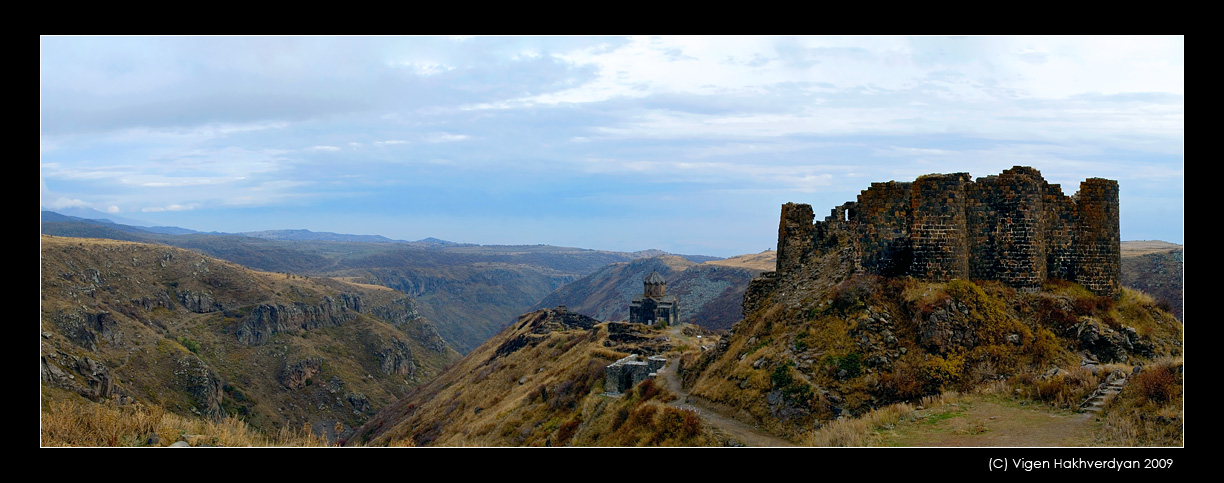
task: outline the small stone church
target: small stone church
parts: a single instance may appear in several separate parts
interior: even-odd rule
[[[629,322],[650,325],[661,324],[665,326],[676,324],[678,320],[678,297],[666,294],[666,280],[657,271],[653,271],[644,279],[644,293],[631,301],[629,312]]]

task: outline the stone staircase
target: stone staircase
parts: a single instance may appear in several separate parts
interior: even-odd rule
[[[1103,411],[1105,407],[1113,396],[1119,393],[1127,382],[1127,376],[1125,372],[1121,371],[1115,371],[1107,377],[1106,382],[1102,383],[1079,407],[1079,411],[1095,413],[1098,414]]]

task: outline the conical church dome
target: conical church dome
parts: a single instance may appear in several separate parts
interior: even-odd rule
[[[667,283],[663,276],[661,276],[657,271],[653,271],[646,277],[645,282],[647,284],[665,284]]]

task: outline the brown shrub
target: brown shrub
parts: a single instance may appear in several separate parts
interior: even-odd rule
[[[1166,365],[1157,365],[1145,369],[1131,378],[1130,384],[1137,388],[1137,393],[1146,399],[1158,405],[1173,401],[1175,397],[1181,397],[1182,386],[1172,368]]]
[[[563,445],[569,441],[575,434],[581,422],[581,420],[577,418],[564,422],[557,430],[557,439],[558,445]]]

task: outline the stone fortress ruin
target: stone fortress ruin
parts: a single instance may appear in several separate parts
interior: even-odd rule
[[[659,355],[647,357],[645,361],[641,360],[641,356],[634,354],[625,357],[605,367],[605,387],[608,395],[617,395],[628,391],[644,380],[657,377],[657,373],[666,365],[667,359]]]
[[[910,276],[927,281],[946,281],[954,278],[998,281],[1020,289],[1037,289],[1046,279],[1060,279],[1079,283],[1098,295],[1117,296],[1120,290],[1119,184],[1113,180],[1090,178],[1080,183],[1079,191],[1074,196],[1064,196],[1058,184],[1048,184],[1036,168],[1016,166],[998,175],[972,180],[968,173],[930,174],[911,182],[876,182],[851,202],[835,207],[823,221],[816,221],[810,204],[788,203],[782,206],[778,240],[777,279],[801,269],[808,259],[832,249],[847,250],[856,271],[884,276]]]

